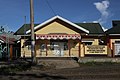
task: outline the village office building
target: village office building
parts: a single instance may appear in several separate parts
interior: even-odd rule
[[[107,45],[104,44],[104,39],[105,35],[103,30],[100,24],[98,23],[74,23],[70,21],[59,16],[56,16],[40,24],[36,24],[34,25],[35,37],[35,49],[36,57],[83,57],[89,55],[100,55],[111,56],[109,55],[108,54],[108,49]],[[30,28],[30,24],[24,24],[23,26],[16,31],[15,35],[21,36],[20,42],[21,46],[21,57],[31,57],[31,39],[30,35],[31,33]]]

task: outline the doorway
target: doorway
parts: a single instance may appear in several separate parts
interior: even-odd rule
[[[53,54],[56,56],[61,57],[59,56],[64,56],[64,42],[53,42],[54,46]]]

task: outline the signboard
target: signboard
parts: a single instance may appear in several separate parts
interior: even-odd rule
[[[95,45],[87,45],[89,46],[85,46],[85,54],[107,54],[107,46]]]

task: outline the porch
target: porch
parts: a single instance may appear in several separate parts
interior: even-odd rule
[[[37,34],[36,36],[35,47],[36,57],[80,57],[81,49],[80,51],[81,43],[81,38],[80,34],[67,34],[61,33],[57,33],[55,34]],[[31,42],[28,40],[25,41],[23,40],[20,41],[25,45],[21,45],[22,49],[21,47],[21,57],[31,57]]]
[[[37,38],[36,43],[36,49],[35,47],[36,51],[36,56],[39,57],[80,57],[80,48],[81,44],[80,40],[81,38],[79,34],[54,34],[42,35],[44,34],[40,35],[41,34],[37,35],[36,36],[36,40]]]

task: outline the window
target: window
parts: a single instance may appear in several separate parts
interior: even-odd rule
[[[87,45],[92,45],[92,42],[84,42],[86,46]]]
[[[68,50],[68,46],[66,41],[64,44],[64,50]]]
[[[115,43],[120,43],[120,41],[115,41]]]
[[[28,50],[31,50],[31,45],[28,45]]]
[[[50,49],[53,50],[54,50],[54,43],[52,41],[50,44]]]
[[[42,43],[40,46],[40,48],[43,52],[44,51],[46,50],[46,44]]]
[[[94,41],[94,39],[82,39],[82,43],[84,43],[86,45],[92,45]]]

